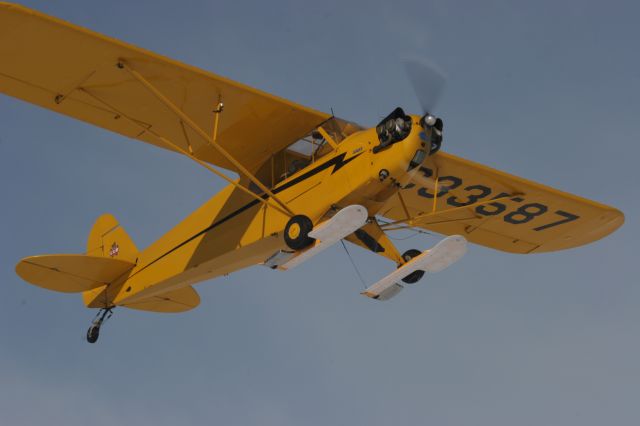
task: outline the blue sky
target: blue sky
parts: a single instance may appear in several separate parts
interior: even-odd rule
[[[211,2],[137,1],[86,2],[79,1],[24,1],[25,5],[305,104],[369,126],[399,105],[410,111],[420,110],[397,57],[407,53],[437,62],[450,78],[438,112],[445,120],[444,150],[620,208],[628,220],[618,232],[595,244],[565,252],[527,256],[510,255],[476,246],[453,268],[429,278],[388,303],[376,303],[357,294],[363,289],[340,245],[292,272],[282,273],[256,267],[197,286],[203,302],[197,310],[177,316],[118,310],[96,345],[86,344],[83,335],[93,315],[76,296],[47,292],[19,281],[12,269],[19,258],[38,253],[81,252],[94,219],[104,212],[114,213],[140,247],[146,246],[223,187],[220,181],[186,159],[0,95],[0,193],[3,199],[0,227],[0,423],[9,425],[56,424],[70,425],[216,423],[231,425],[421,424],[454,425],[636,425],[640,420],[637,397],[640,392],[640,293],[637,274],[638,201],[637,176],[640,67],[637,51],[639,7],[633,2],[469,2],[447,1],[413,2]],[[394,266],[354,247],[355,260],[369,284],[390,271]],[[430,247],[437,239],[421,236],[396,241],[402,249]]]

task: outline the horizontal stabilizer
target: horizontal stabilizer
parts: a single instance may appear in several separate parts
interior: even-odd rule
[[[196,290],[190,286],[160,294],[147,299],[131,303],[125,303],[120,305],[129,308],[139,310],[163,313],[178,313],[188,311],[197,307],[200,302],[200,298]]]
[[[57,254],[55,255],[47,255],[33,256],[22,259],[16,266],[16,273],[24,280],[34,285],[50,290],[68,293],[82,292],[109,284],[133,268],[135,264],[126,261],[103,257],[72,254]]]

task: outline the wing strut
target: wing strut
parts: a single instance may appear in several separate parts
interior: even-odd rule
[[[125,70],[153,94],[161,102],[175,114],[188,126],[200,136],[237,168],[240,172],[246,176],[266,194],[274,200],[287,212],[289,216],[295,215],[282,201],[239,162],[222,147],[218,144],[179,108],[164,95],[151,83],[139,73],[133,69],[122,60],[117,63],[117,67]]]
[[[124,118],[129,122],[140,128],[144,132],[151,134],[163,143],[173,148],[180,153],[184,155],[237,188],[243,191],[252,197],[269,207],[271,207],[286,215],[291,217],[292,215],[289,209],[284,210],[280,207],[269,202],[268,199],[255,193],[205,162],[195,157],[192,152],[188,151],[152,130],[148,127],[131,118],[116,108],[82,87],[77,90],[79,90],[106,107],[118,116]]]
[[[406,224],[413,227],[416,223],[428,218],[441,216],[455,211],[459,211],[474,208],[481,205],[494,203],[498,201],[507,200],[521,194],[513,194],[507,196],[478,202],[471,204],[439,211],[435,211],[435,209],[430,213],[421,214],[416,216],[390,222],[386,223],[380,227],[384,230],[395,230],[397,225]],[[453,219],[430,223],[421,223],[422,226],[433,224],[445,223],[463,220],[467,220],[475,218],[475,214],[473,218]],[[435,202],[435,196],[434,198],[434,204]]]

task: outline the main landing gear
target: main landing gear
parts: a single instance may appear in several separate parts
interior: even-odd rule
[[[416,283],[425,275],[425,271],[421,270],[417,270],[402,278],[403,283],[412,284]],[[410,249],[403,254],[402,257],[405,262],[408,262],[423,253],[416,249]],[[399,268],[403,265],[399,265],[398,268]]]
[[[113,308],[101,308],[98,313],[92,322],[92,324],[87,331],[86,338],[88,343],[95,343],[98,339],[101,325],[113,315]]]
[[[358,205],[350,205],[339,210],[329,219],[319,224],[314,228],[312,221],[308,217],[301,215],[292,217],[285,228],[284,239],[289,248],[295,250],[294,256],[277,266],[281,269],[288,270],[311,258],[332,245],[356,231],[366,224],[368,214],[365,207]]]
[[[301,250],[313,244],[314,240],[309,234],[313,228],[313,224],[310,218],[304,215],[296,215],[289,220],[284,231],[284,238],[288,247],[294,250]]]
[[[445,269],[459,260],[465,254],[466,250],[467,242],[465,238],[459,235],[453,235],[445,238],[429,250],[416,255],[417,250],[410,250],[402,255],[406,263],[365,290],[362,294],[368,297],[379,300],[387,300],[398,294],[405,287],[399,282],[410,283],[415,283],[420,279],[425,272],[434,273]]]

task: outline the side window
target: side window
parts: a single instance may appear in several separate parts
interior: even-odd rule
[[[320,131],[315,129],[307,135],[276,153],[263,164],[256,173],[256,177],[265,185],[272,188],[282,181],[293,175],[333,151],[333,147],[325,140]],[[363,129],[356,124],[333,117],[321,125],[322,129],[338,144],[348,136]],[[250,189],[257,193],[262,193],[257,186],[249,184]]]

